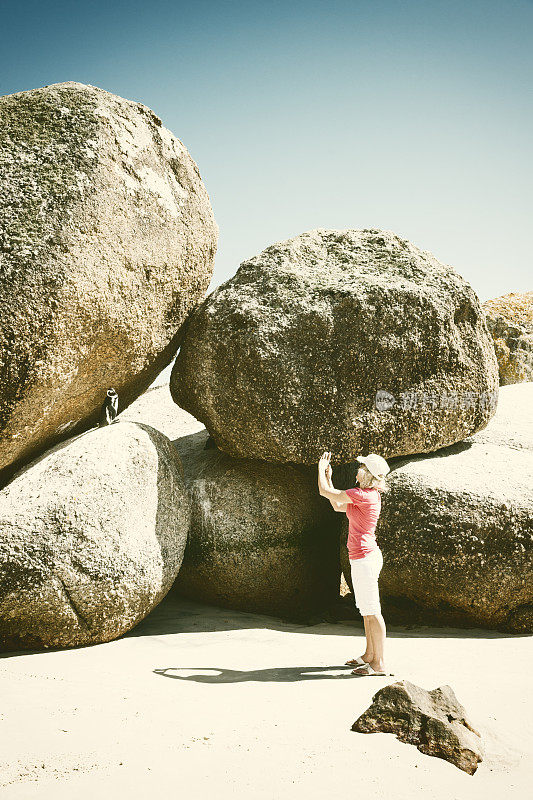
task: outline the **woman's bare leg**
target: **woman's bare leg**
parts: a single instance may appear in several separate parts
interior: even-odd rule
[[[367,617],[363,617],[365,633],[366,641],[366,648],[364,653],[359,657],[366,662],[369,663],[373,660],[374,654],[370,628]]]
[[[377,671],[385,671],[384,658],[384,649],[386,634],[386,627],[384,619],[381,613],[377,615],[369,615],[364,617],[365,627],[366,631],[368,625],[368,632],[371,642],[372,658],[369,663]]]
[[[368,622],[368,617],[363,617],[365,631],[366,641],[366,648],[365,653],[360,657],[369,664],[373,660],[374,656],[374,652],[372,636],[370,626]]]

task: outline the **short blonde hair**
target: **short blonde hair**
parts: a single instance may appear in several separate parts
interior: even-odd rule
[[[387,486],[384,478],[376,478],[368,469],[364,464],[361,464],[356,474],[359,472],[359,469],[363,470],[363,475],[362,480],[358,481],[360,488],[376,488],[380,491],[387,491]]]

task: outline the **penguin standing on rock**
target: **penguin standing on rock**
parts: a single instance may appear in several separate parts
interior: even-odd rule
[[[109,388],[106,393],[106,397],[101,409],[99,423],[99,427],[103,427],[112,424],[116,419],[118,412],[118,395],[114,389],[115,388]]]

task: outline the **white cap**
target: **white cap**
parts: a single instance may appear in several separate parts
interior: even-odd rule
[[[365,457],[361,456],[357,457],[357,461],[363,463],[375,478],[383,478],[390,472],[390,468],[384,458],[376,454],[372,453]]]

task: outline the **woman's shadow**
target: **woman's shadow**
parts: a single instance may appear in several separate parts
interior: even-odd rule
[[[351,670],[354,668],[343,665],[337,666],[325,666],[293,667],[262,669],[245,671],[220,668],[199,668],[189,667],[185,668],[173,667],[154,669],[154,673],[168,678],[205,683],[229,683],[249,681],[278,682],[290,682],[306,680],[314,680],[356,678],[363,676],[352,675]],[[194,673],[192,674],[176,674],[178,673]]]

